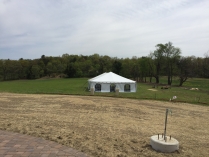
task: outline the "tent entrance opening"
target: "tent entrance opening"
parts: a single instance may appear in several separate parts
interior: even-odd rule
[[[96,84],[95,87],[95,91],[101,91],[101,84]]]
[[[111,84],[110,87],[110,92],[115,92],[116,85],[115,84]]]
[[[130,84],[125,84],[124,89],[125,92],[130,92]]]

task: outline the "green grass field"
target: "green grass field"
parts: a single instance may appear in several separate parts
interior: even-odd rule
[[[190,79],[184,83],[183,87],[178,87],[176,79],[173,81],[174,83],[171,89],[161,89],[161,87],[159,84],[158,88],[152,88],[151,84],[142,83],[138,83],[137,89],[137,93],[120,93],[117,97],[130,98],[139,99],[143,99],[160,100],[167,101],[174,96],[178,96],[177,97],[176,101],[192,103],[198,104],[209,105],[209,79],[200,79],[196,78],[194,79]],[[71,79],[48,79],[28,80],[6,81],[0,82],[0,92],[20,93],[33,94],[60,94],[83,95],[90,95],[90,92],[86,90],[87,85],[87,78],[73,78]],[[95,96],[107,96],[116,97],[115,93],[103,93],[95,92]],[[167,79],[163,78],[161,83],[165,83]],[[192,88],[197,88],[200,90],[189,90]],[[154,89],[158,91],[152,91],[147,89]]]

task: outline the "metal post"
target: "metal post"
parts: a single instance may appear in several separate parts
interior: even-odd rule
[[[166,131],[167,121],[168,109],[166,109],[166,111],[165,124],[164,135],[164,139],[166,142]]]

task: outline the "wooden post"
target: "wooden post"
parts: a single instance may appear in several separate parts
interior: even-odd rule
[[[94,95],[94,88],[92,87],[90,91],[91,91],[91,95]]]
[[[119,94],[119,89],[117,88],[116,87],[115,92],[116,96],[120,95]]]

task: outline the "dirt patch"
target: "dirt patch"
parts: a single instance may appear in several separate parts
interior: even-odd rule
[[[84,152],[95,157],[126,157],[149,156],[157,157],[164,156],[209,156],[209,136],[208,132],[209,128],[209,107],[181,103],[161,102],[157,101],[137,100],[102,97],[63,96],[59,95],[34,95],[1,93],[0,100],[0,129],[13,131],[40,137],[51,140]],[[167,134],[172,136],[180,142],[180,150],[170,154],[155,152],[150,146],[149,138],[153,135],[163,132],[165,112],[166,107],[172,109],[173,115],[168,117]]]

